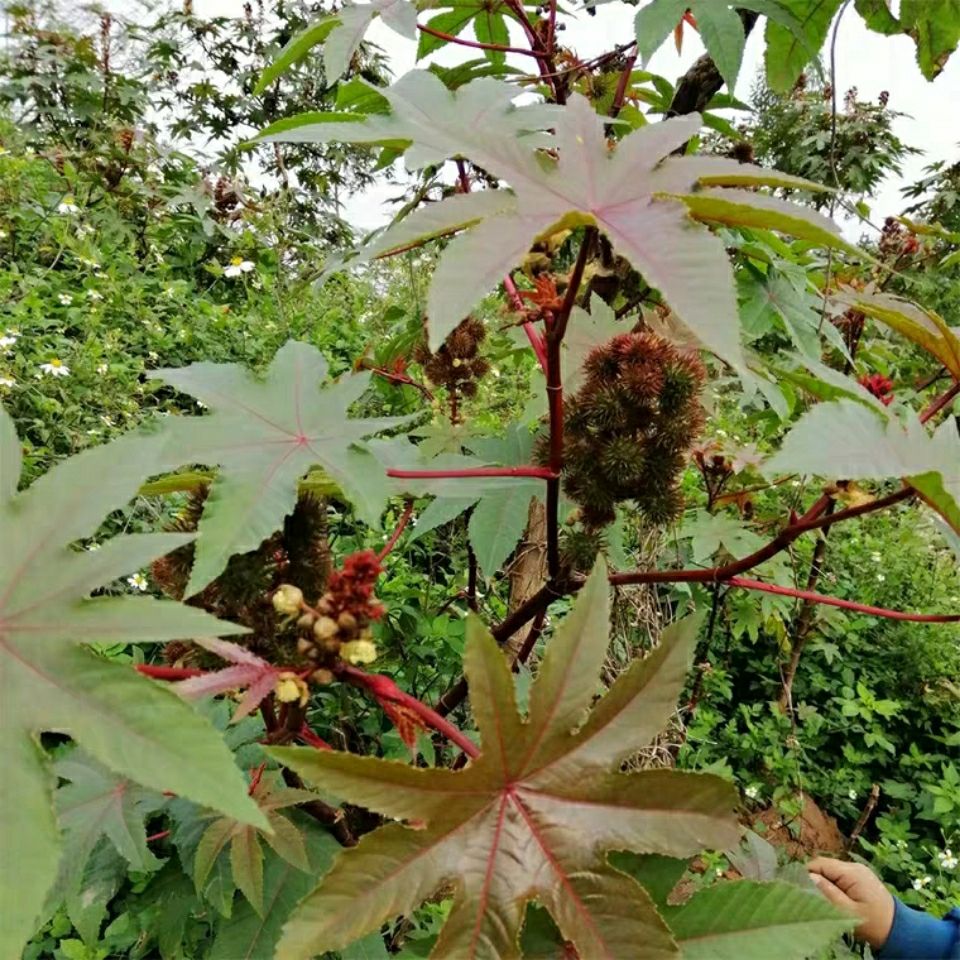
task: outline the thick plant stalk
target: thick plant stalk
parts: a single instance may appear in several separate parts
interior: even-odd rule
[[[377,555],[378,561],[382,562],[391,552],[409,523],[413,512],[413,500],[407,500],[404,511],[393,533],[385,545]]]
[[[552,480],[556,475],[552,469],[534,466],[517,466],[515,467],[487,467],[444,470],[412,470],[393,468],[387,469],[387,475],[394,478],[407,479],[433,479],[487,477],[525,477]]]

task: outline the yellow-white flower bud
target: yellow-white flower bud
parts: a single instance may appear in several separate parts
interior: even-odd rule
[[[290,584],[283,584],[278,587],[273,596],[272,602],[275,610],[283,616],[292,616],[300,612],[303,601],[303,592],[295,586]]]

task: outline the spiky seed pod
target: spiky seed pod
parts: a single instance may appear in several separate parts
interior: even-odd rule
[[[582,573],[589,572],[593,567],[597,557],[603,546],[602,538],[598,531],[579,529],[565,530],[560,542],[561,560],[565,569],[572,573],[578,572]]]
[[[477,318],[468,317],[453,330],[437,353],[431,353],[424,341],[414,349],[413,359],[423,367],[427,378],[434,385],[461,392],[465,396],[474,396],[476,392],[476,382],[489,372],[490,363],[478,354],[487,335],[484,326]]]
[[[675,517],[683,507],[678,482],[688,451],[703,426],[704,416],[698,397],[707,374],[697,357],[680,351],[668,341],[650,332],[620,334],[593,351],[584,363],[585,382],[567,404],[564,420],[564,457],[563,480],[565,493],[580,505],[582,521],[588,533],[614,519],[616,503],[631,499],[650,522],[660,525]],[[539,462],[547,462],[548,442],[541,440],[536,448]]]

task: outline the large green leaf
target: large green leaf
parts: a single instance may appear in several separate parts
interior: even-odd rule
[[[631,879],[606,864],[605,852],[621,848],[686,857],[706,846],[725,847],[736,842],[737,826],[730,813],[735,797],[730,785],[715,777],[660,769],[629,774],[618,773],[621,761],[653,737],[673,710],[691,660],[699,618],[688,618],[666,631],[660,648],[625,672],[589,714],[607,645],[610,604],[605,567],[600,562],[549,647],[531,691],[530,717],[525,721],[517,710],[512,675],[505,655],[477,620],[470,621],[465,661],[473,711],[484,748],[463,771],[417,769],[399,763],[327,751],[280,748],[271,751],[309,781],[391,818],[419,822],[421,830],[394,823],[369,834],[339,857],[321,885],[304,900],[287,923],[277,951],[278,960],[293,960],[340,948],[397,914],[409,912],[443,885],[454,887],[454,905],[434,949],[434,956],[514,957],[526,904],[535,899],[549,910],[562,932],[585,958],[620,958],[635,955],[640,944],[648,957],[677,956],[677,949],[647,893]]]
[[[545,129],[561,114],[561,108],[543,103],[517,108],[513,103],[519,94],[515,86],[496,79],[478,79],[457,90],[449,90],[439,78],[429,71],[411,71],[387,88],[376,90],[390,102],[390,114],[357,115],[350,121],[317,122],[317,115],[309,114],[287,119],[264,130],[257,139],[268,141],[320,142],[341,141],[360,143],[404,142],[409,144],[405,154],[406,166],[412,170],[461,154],[471,157],[488,140],[504,140],[507,145],[522,134]],[[540,138],[532,138],[531,144],[543,143]]]
[[[870,28],[885,35],[901,33],[908,35],[914,40],[918,64],[925,78],[932,81],[941,73],[947,61],[960,43],[960,0],[901,0],[899,7],[899,21],[892,13],[887,0],[857,0],[856,8]]]
[[[904,479],[956,530],[960,531],[960,437],[952,420],[946,420],[931,437],[916,418],[904,424],[891,415],[847,399],[819,404],[806,413],[787,435],[779,452],[766,462],[764,469],[767,473],[798,472],[847,479],[882,479],[896,477]]]
[[[797,29],[792,31],[772,20],[767,21],[765,36],[766,41],[765,60],[767,82],[774,91],[784,93],[790,90],[805,67],[816,58],[826,39],[829,28],[834,16],[841,6],[842,0],[780,0],[780,2],[795,18]]]
[[[211,487],[198,528],[196,555],[186,595],[200,591],[223,570],[231,555],[253,549],[278,528],[296,504],[298,481],[314,466],[320,466],[335,481],[366,522],[377,525],[390,489],[375,459],[358,444],[363,437],[407,423],[411,418],[349,418],[347,412],[368,387],[370,373],[353,374],[321,389],[328,367],[321,353],[310,345],[292,340],[279,350],[262,379],[239,364],[195,363],[185,368],[157,370],[155,375],[172,386],[199,399],[210,411],[209,416],[176,418],[167,422],[168,441],[165,456],[169,464],[198,463],[220,466],[220,472]]]
[[[517,131],[544,127],[543,106],[507,109],[509,92],[490,81],[490,96],[482,103],[493,119],[473,129],[462,129],[479,121],[469,109],[453,122],[452,94],[444,90],[417,117],[424,132],[401,115],[377,116],[352,124],[321,124],[305,130],[304,139],[343,139],[368,143],[407,127],[416,138],[417,160],[422,163],[461,153],[512,186],[500,209],[450,242],[440,259],[430,290],[428,306],[430,344],[436,349],[473,306],[516,265],[536,240],[565,227],[592,223],[601,229],[707,346],[740,370],[744,370],[732,277],[722,241],[695,223],[692,217],[797,231],[817,242],[845,245],[837,230],[812,211],[748,190],[698,191],[699,186],[789,185],[810,189],[808,182],[718,158],[664,158],[696,134],[701,122],[697,115],[645,126],[624,138],[613,153],[608,149],[603,122],[586,99],[574,94],[558,116],[553,114],[555,161],[533,149],[543,138],[517,138]],[[426,233],[435,236],[438,222],[453,226],[466,212],[460,204],[448,217],[434,210]],[[399,82],[409,94],[430,86],[410,73]],[[392,242],[390,229],[376,241],[379,251]],[[483,212],[471,207],[471,219]],[[461,97],[481,83],[471,83]]]
[[[808,891],[783,881],[764,884],[746,880],[731,883],[721,883],[699,893],[681,907],[667,908],[664,915],[680,947],[684,960],[769,960],[772,956],[782,960],[806,960],[852,926],[855,921],[842,915],[817,890]]]
[[[74,541],[94,534],[106,514],[127,504],[145,477],[157,472],[160,447],[155,438],[131,437],[80,454],[58,465],[22,493],[15,494],[20,457],[10,454],[13,431],[7,413],[0,408],[0,544],[0,701],[3,705],[4,733],[0,746],[5,788],[0,793],[0,862],[18,867],[0,871],[0,956],[13,956],[32,931],[46,892],[56,878],[60,843],[52,799],[53,779],[38,737],[44,730],[70,735],[89,754],[115,772],[156,790],[171,790],[251,823],[263,822],[226,745],[212,727],[170,691],[142,677],[126,665],[106,661],[80,647],[87,642],[146,642],[243,632],[199,610],[150,598],[126,597],[87,599],[90,591],[190,541],[180,535],[135,535],[115,537],[94,552],[72,549]]]
[[[510,45],[507,21],[514,18],[504,0],[445,0],[436,7],[442,11],[428,19],[426,26],[438,32],[453,36],[458,35],[471,23],[476,40],[482,43],[501,45]],[[430,33],[420,32],[416,59],[421,59],[436,51],[448,42]],[[504,64],[505,53],[498,51],[486,51],[486,55],[494,64]]]

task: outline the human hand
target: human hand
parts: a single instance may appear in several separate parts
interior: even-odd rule
[[[895,905],[894,898],[875,874],[865,865],[841,861],[833,858],[818,857],[808,863],[806,867],[812,879],[826,898],[839,908],[858,917],[860,922],[853,932],[856,938],[866,941],[874,951],[883,946],[889,936],[894,918]]]

